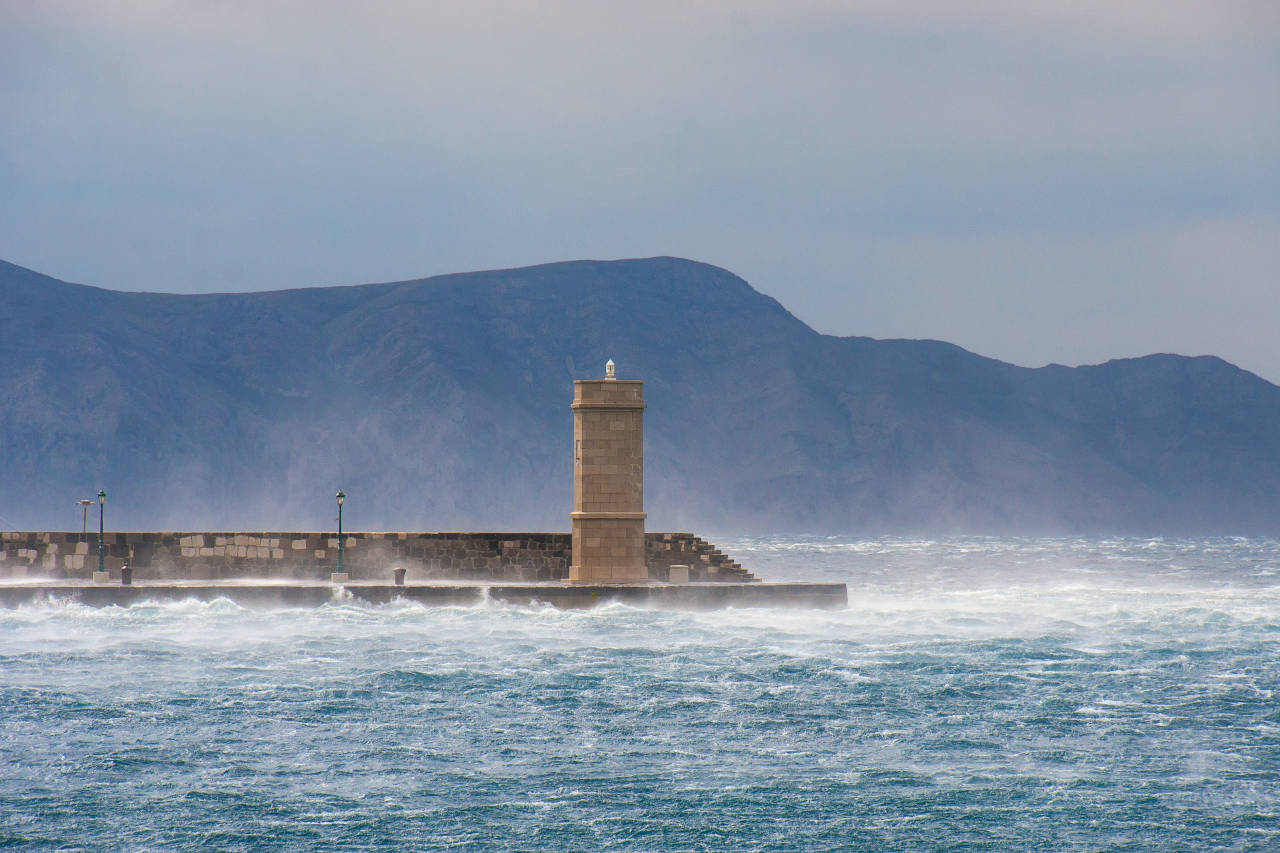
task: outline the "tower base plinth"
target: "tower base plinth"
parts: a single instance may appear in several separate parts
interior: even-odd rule
[[[644,513],[591,513],[575,512],[571,514],[572,532],[572,563],[569,570],[569,582],[574,583],[636,583],[649,581],[645,554]]]

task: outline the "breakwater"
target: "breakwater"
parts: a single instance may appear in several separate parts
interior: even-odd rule
[[[245,607],[314,607],[341,600],[357,600],[372,604],[386,604],[398,599],[430,606],[473,606],[489,602],[527,606],[550,605],[564,609],[587,609],[609,603],[680,610],[693,610],[744,607],[838,609],[847,606],[847,591],[844,583],[798,583],[568,584],[555,582],[494,584],[437,582],[428,584],[281,582],[242,582],[156,581],[129,585],[65,582],[0,584],[0,607],[11,607],[63,600],[90,606],[128,606],[141,603],[228,600]]]
[[[410,581],[456,580],[474,582],[546,582],[567,580],[572,559],[570,533],[488,532],[345,532],[342,537],[343,567],[352,581],[385,581],[392,567],[404,568]],[[198,532],[109,532],[104,537],[104,565],[113,580],[119,580],[121,568],[128,564],[138,580],[230,580],[248,578],[325,580],[336,565],[340,539],[335,532],[294,531]],[[99,564],[97,533],[9,531],[0,533],[0,578],[20,579],[34,576],[59,580],[89,580]],[[707,541],[690,533],[645,533],[645,560],[650,580],[667,582],[671,565],[688,565],[690,582],[756,582],[756,577]]]

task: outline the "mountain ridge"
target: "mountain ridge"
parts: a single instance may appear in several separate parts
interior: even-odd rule
[[[326,496],[342,486],[352,496],[353,524],[383,529],[564,528],[570,503],[571,380],[596,377],[611,356],[623,376],[648,380],[646,485],[652,529],[938,533],[1263,532],[1280,509],[1280,387],[1213,356],[1152,355],[1081,366],[1019,367],[944,342],[821,335],[729,271],[696,261],[659,257],[618,261],[573,261],[381,283],[243,293],[186,295],[115,291],[64,282],[0,261],[0,290],[11,310],[0,316],[0,460],[8,472],[0,514],[4,526],[51,527],[100,484],[112,492],[110,515],[124,527],[295,527],[327,524]]]

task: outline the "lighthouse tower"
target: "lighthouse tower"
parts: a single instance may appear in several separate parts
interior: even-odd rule
[[[643,495],[643,381],[616,380],[613,360],[606,364],[606,377],[601,380],[574,381],[574,501],[572,514],[572,562],[568,580],[580,583],[627,583],[648,581],[645,557]]]

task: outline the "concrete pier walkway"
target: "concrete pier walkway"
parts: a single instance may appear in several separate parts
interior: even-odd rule
[[[50,600],[68,600],[91,606],[126,606],[149,601],[214,600],[223,598],[247,607],[316,607],[346,595],[372,603],[385,603],[400,597],[430,606],[475,605],[490,601],[522,605],[545,604],[568,609],[584,609],[612,602],[662,609],[715,609],[731,607],[751,607],[840,609],[847,605],[847,588],[841,583],[706,583],[572,584],[553,582],[517,583],[410,583],[403,585],[367,582],[334,583],[287,581],[137,581],[132,584],[29,580],[0,583],[0,607],[15,607]]]

